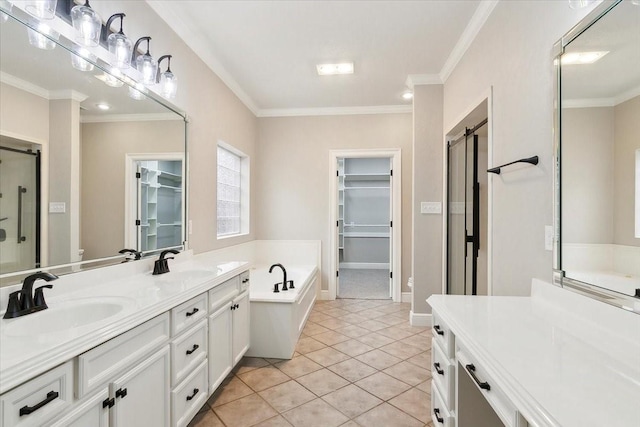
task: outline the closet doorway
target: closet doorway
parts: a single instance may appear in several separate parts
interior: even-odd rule
[[[399,255],[399,224],[395,219],[400,217],[394,197],[399,190],[394,177],[399,171],[393,163],[399,163],[399,153],[397,159],[392,153],[375,150],[364,150],[360,152],[332,152],[333,187],[332,198],[333,216],[335,217],[332,249],[335,268],[335,278],[329,292],[338,298],[379,299],[396,299],[396,285],[399,289],[399,278],[394,278],[394,267],[400,265],[395,254]]]
[[[459,137],[449,140],[447,146],[447,162],[448,166],[447,189],[448,208],[447,227],[447,294],[462,295],[488,295],[487,269],[488,187],[487,167],[488,159],[488,133],[487,118],[470,128],[465,128],[463,133]]]

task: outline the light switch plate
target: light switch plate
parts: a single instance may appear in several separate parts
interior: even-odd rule
[[[49,205],[49,213],[65,213],[66,211],[66,203],[64,202],[50,202]]]
[[[441,214],[442,212],[442,203],[440,202],[421,202],[421,213],[424,214]]]
[[[545,250],[550,251],[554,250],[553,249],[554,233],[553,226],[549,225],[545,226]]]

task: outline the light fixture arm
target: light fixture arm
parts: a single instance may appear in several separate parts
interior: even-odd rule
[[[132,62],[135,62],[136,60],[138,48],[141,42],[146,41],[147,43],[147,48],[146,55],[150,55],[149,51],[151,38],[150,36],[146,36],[138,39],[134,45],[132,52]]]
[[[156,79],[156,83],[160,83],[161,73],[162,75],[161,69],[161,65],[162,61],[166,58],[168,62],[167,71],[167,72],[171,72],[170,67],[170,61],[172,57],[172,55],[164,55],[159,58],[158,63],[158,69]]]
[[[102,38],[103,42],[106,42],[110,32],[110,28],[112,23],[115,19],[120,19],[120,29],[118,33],[124,35],[123,30],[123,18],[126,16],[125,13],[116,13],[109,17],[105,25],[105,31],[102,31]],[[88,0],[87,1],[87,7],[88,5]]]

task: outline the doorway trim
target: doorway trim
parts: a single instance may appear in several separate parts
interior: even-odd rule
[[[488,150],[487,157],[488,165],[492,165],[493,153],[493,116],[492,112],[493,98],[493,87],[490,86],[455,119],[450,124],[446,126],[443,136],[443,198],[444,202],[442,219],[443,223],[442,260],[442,294],[446,296],[447,288],[447,255],[447,243],[449,206],[448,195],[448,142],[454,135],[454,129],[463,123],[472,112],[486,102],[486,111],[488,138]],[[493,262],[492,243],[493,205],[493,185],[492,174],[487,181],[487,296],[493,295],[492,271]],[[487,173],[483,171],[478,173]]]
[[[390,262],[390,271],[395,272],[392,279],[392,298],[394,302],[401,302],[402,252],[402,196],[401,192],[402,186],[401,149],[396,148],[388,149],[365,149],[329,150],[329,157],[330,197],[329,206],[330,212],[329,216],[330,220],[329,259],[330,270],[328,287],[329,299],[334,300],[337,295],[337,283],[335,273],[338,269],[337,261],[338,257],[338,231],[335,225],[338,220],[338,207],[337,203],[338,183],[335,172],[338,158],[391,158],[394,177],[392,181],[392,214],[393,228],[398,231],[392,232],[392,258]]]

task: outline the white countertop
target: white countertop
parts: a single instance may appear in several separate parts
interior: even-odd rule
[[[196,256],[181,262],[170,262],[171,272],[152,277],[149,261],[132,263],[133,267],[125,265],[103,268],[76,275],[63,276],[53,283],[55,292],[46,298],[50,309],[13,319],[0,319],[0,394],[39,374],[44,372],[132,328],[137,326],[210,289],[249,268],[248,262],[199,262]],[[27,319],[37,325],[39,317],[45,315],[47,311],[75,304],[82,304],[83,300],[104,302],[115,301],[124,306],[122,310],[107,319],[77,328],[25,336],[16,336],[12,332],[13,325]],[[77,284],[81,278],[87,283]],[[130,274],[134,269],[139,271],[134,274]]]
[[[565,290],[545,284],[550,289],[544,289],[541,297],[485,297],[432,295],[427,301],[451,330],[506,393],[529,422],[539,426],[588,427],[640,427],[640,316],[577,295],[568,297],[570,304],[562,304],[547,298]],[[576,297],[586,300],[585,306],[574,310],[574,304],[583,304]]]

